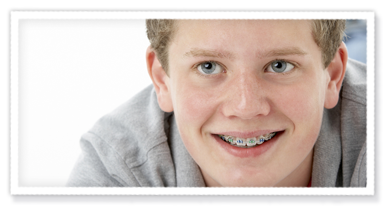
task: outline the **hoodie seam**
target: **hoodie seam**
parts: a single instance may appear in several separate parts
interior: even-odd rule
[[[146,157],[145,157],[146,159],[141,163],[137,165],[130,167],[131,168],[137,168],[143,165],[147,162],[149,157],[148,156],[151,151],[155,148],[164,143],[166,142],[162,142],[158,144],[157,144],[150,148],[146,151]]]
[[[123,158],[119,152],[114,149],[111,145],[99,136],[93,132],[89,131],[89,133],[93,135],[108,146],[108,148],[112,150],[118,157],[116,158],[119,158],[128,169],[137,182],[139,184],[140,184],[137,178],[132,171],[130,167]]]
[[[362,176],[360,176],[362,165],[362,161],[363,163],[364,158],[366,158],[366,148],[365,146],[365,151],[363,155],[360,159],[359,167],[358,171],[357,184],[359,187],[360,177]]]
[[[358,100],[352,99],[354,98],[350,96],[353,96],[358,98],[362,98],[362,97],[355,95],[352,93],[345,92],[345,95],[342,96],[344,99],[354,102],[361,105],[366,106],[366,103],[363,103],[360,101],[356,101]],[[366,98],[365,101],[366,102]]]

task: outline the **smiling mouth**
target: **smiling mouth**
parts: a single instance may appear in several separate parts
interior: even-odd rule
[[[251,148],[256,147],[271,139],[275,136],[276,136],[278,132],[271,132],[273,133],[269,133],[259,136],[260,137],[244,138],[240,138],[232,136],[218,134],[217,136],[218,136],[225,142],[237,147],[244,148]]]

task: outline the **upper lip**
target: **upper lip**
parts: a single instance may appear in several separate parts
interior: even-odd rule
[[[247,138],[258,137],[262,135],[264,135],[270,133],[276,132],[283,131],[282,129],[278,129],[276,130],[260,130],[243,132],[237,131],[227,131],[216,133],[214,134],[226,135],[241,138]]]

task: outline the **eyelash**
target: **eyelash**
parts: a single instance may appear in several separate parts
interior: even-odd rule
[[[193,66],[194,72],[200,76],[202,76],[208,78],[216,77],[220,74],[205,74],[201,73],[198,69],[199,66],[205,63],[212,62],[210,63],[215,63],[223,68],[223,71],[220,73],[225,73],[227,72],[227,68],[221,63],[216,61],[210,60],[206,60],[208,61],[203,61],[198,63]]]
[[[294,66],[293,69],[287,72],[279,73],[272,73],[274,74],[285,75],[289,74],[293,72],[292,70],[297,68],[298,66],[298,64],[294,62],[286,60],[287,59],[282,59],[276,58],[278,59],[275,59],[271,61],[265,65],[263,70],[266,72],[267,72],[267,68],[274,62],[278,61],[282,61],[290,64]]]
[[[223,64],[216,61],[210,60],[206,60],[208,61],[203,61],[196,64],[192,67],[195,71],[194,72],[200,76],[202,76],[207,78],[218,77],[216,76],[220,74],[205,74],[201,73],[198,69],[198,66],[202,65],[204,63],[211,62],[221,66],[224,70],[220,73],[227,73],[227,69]],[[295,67],[292,69],[296,69],[298,66],[295,62],[289,61],[285,59],[280,59],[278,58],[271,61],[264,66],[263,70],[266,72],[267,68],[274,62],[279,61],[284,61],[284,62],[292,64]],[[272,73],[274,74],[285,75],[289,74],[293,72],[291,69],[290,71],[281,73]]]

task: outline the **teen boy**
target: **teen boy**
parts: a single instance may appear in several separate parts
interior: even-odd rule
[[[366,66],[348,59],[347,49],[342,41],[345,21],[341,20],[147,20],[147,31],[151,44],[146,53],[148,71],[153,84],[113,112],[101,118],[91,130],[81,138],[83,153],[75,167],[68,182],[68,186],[209,186],[304,187],[308,186],[325,187],[366,187]]]

